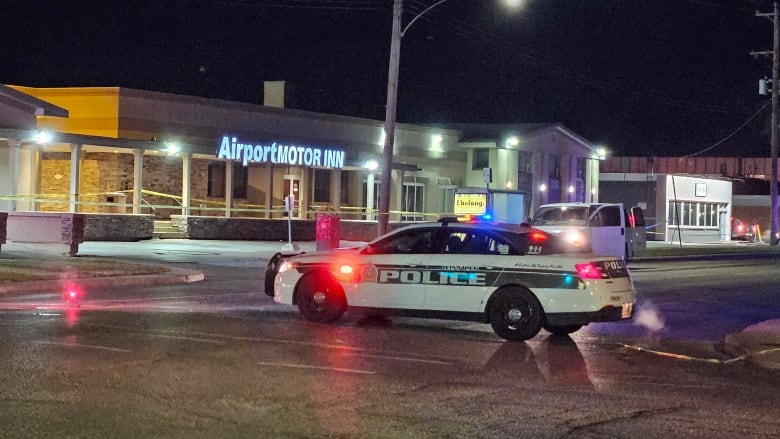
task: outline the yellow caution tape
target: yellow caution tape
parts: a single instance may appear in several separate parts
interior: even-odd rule
[[[623,347],[637,351],[646,352],[665,357],[673,358],[681,360],[720,364],[728,364],[744,360],[748,355],[742,355],[728,360],[724,360],[709,358],[701,358],[680,354],[678,354],[660,351],[650,349],[639,346],[623,344],[621,343]]]

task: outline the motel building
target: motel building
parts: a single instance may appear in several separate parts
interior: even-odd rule
[[[517,206],[529,216],[540,204],[562,201],[598,201],[598,156],[595,146],[558,124],[474,125],[432,126],[397,124],[392,169],[381,169],[384,140],[384,121],[302,111],[286,107],[288,83],[266,82],[262,105],[113,87],[38,88],[0,85],[0,211],[8,214],[9,241],[22,231],[11,224],[42,217],[76,215],[86,223],[83,240],[139,240],[160,236],[154,231],[173,229],[179,236],[194,239],[287,239],[286,196],[294,200],[291,214],[294,240],[313,240],[318,212],[339,216],[341,239],[369,240],[376,236],[381,174],[391,172],[390,227],[410,222],[429,221],[452,213],[456,187],[479,187],[524,193],[525,206]],[[485,167],[492,168],[493,182],[483,181]]]

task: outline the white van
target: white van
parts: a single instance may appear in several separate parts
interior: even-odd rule
[[[642,209],[636,206],[627,211],[621,203],[557,203],[539,206],[532,219],[532,226],[551,233],[560,234],[569,242],[598,255],[608,255],[628,259],[646,252],[646,241],[645,224]]]

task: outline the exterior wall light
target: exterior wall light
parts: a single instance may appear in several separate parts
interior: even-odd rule
[[[547,188],[546,184],[542,183],[541,185],[540,183],[539,189],[541,192],[545,192]]]
[[[35,138],[35,142],[39,144],[47,144],[52,141],[52,134],[46,131],[40,131],[36,133]]]
[[[520,141],[518,137],[516,136],[511,136],[507,138],[505,143],[506,147],[515,147],[519,145]]]
[[[181,149],[177,142],[165,142],[164,145],[165,143],[166,150],[169,155],[172,155],[178,153]]]
[[[374,160],[369,160],[365,162],[364,167],[368,170],[372,172],[376,171],[379,167],[378,161]]]

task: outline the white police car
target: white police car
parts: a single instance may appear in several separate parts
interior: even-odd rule
[[[266,293],[273,296],[275,302],[297,306],[304,319],[316,322],[332,322],[349,309],[363,309],[407,316],[477,321],[490,324],[497,335],[505,339],[521,341],[534,337],[542,328],[554,334],[569,334],[592,322],[618,321],[632,318],[635,299],[635,289],[624,261],[617,258],[565,252],[565,242],[548,233],[525,227],[443,222],[410,225],[392,232],[362,247],[284,257],[277,255],[269,263],[266,280]]]

